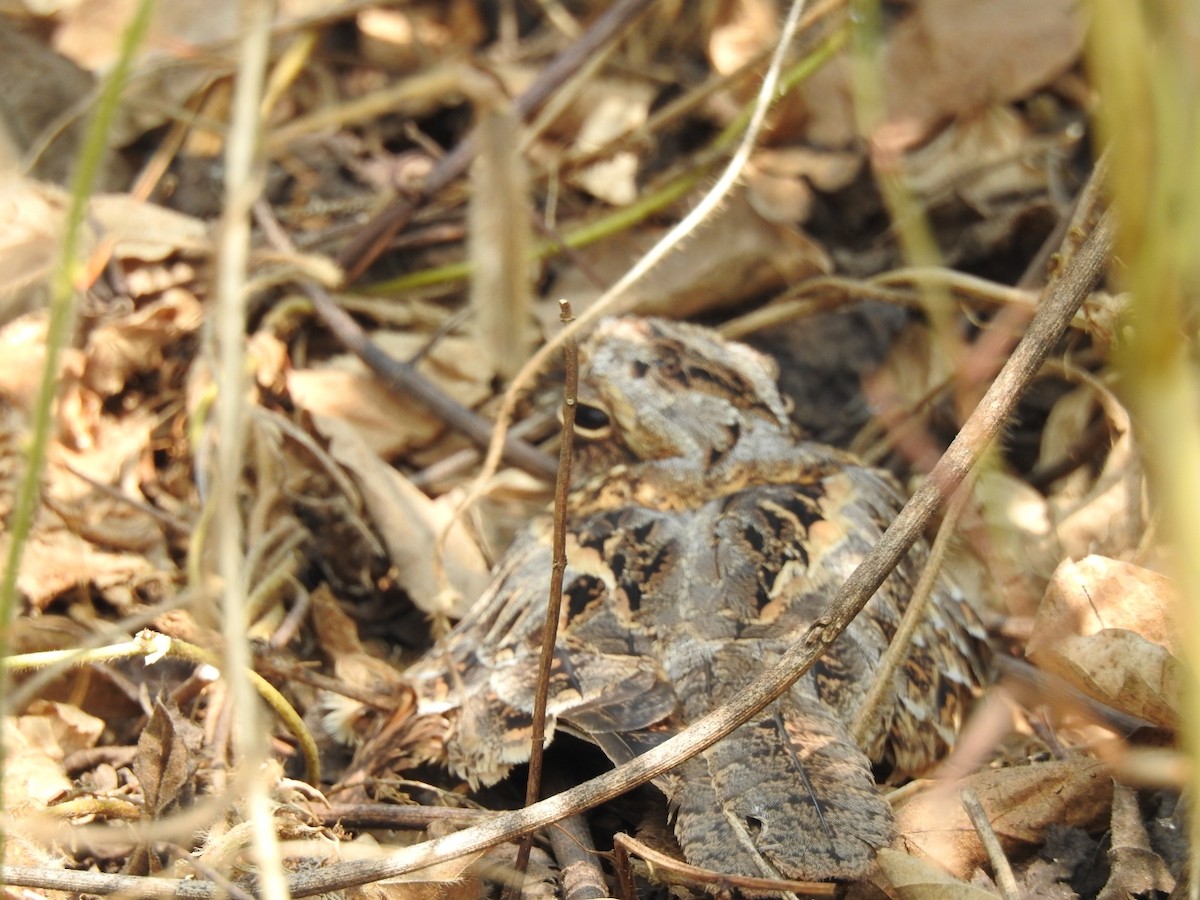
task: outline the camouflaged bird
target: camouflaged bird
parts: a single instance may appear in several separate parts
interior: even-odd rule
[[[562,726],[591,739],[618,763],[660,742],[738,693],[805,633],[903,505],[893,478],[836,449],[801,439],[776,386],[774,363],[764,355],[699,327],[651,319],[618,318],[604,321],[582,350],[574,475],[567,513],[567,570],[548,709],[547,735]],[[898,775],[918,774],[948,750],[978,681],[981,632],[963,599],[946,583],[940,583],[866,747],[856,745],[848,729],[899,621],[928,550],[919,543],[811,671],[752,721],[656,782],[669,798],[676,836],[689,863],[731,874],[814,879],[858,877],[893,836],[891,809],[875,785],[873,761]],[[498,566],[491,586],[461,623],[408,672],[421,713],[445,716],[444,754],[450,770],[474,784],[495,782],[528,756],[537,666],[551,562],[549,516],[520,535]]]

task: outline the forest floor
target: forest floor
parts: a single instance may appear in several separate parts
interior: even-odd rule
[[[551,502],[563,371],[557,352],[532,377],[521,367],[560,330],[558,298],[568,298],[584,328],[603,312],[687,318],[771,353],[806,432],[894,472],[911,493],[937,462],[1100,217],[1093,85],[1083,61],[1086,19],[1076,0],[895,1],[853,31],[846,2],[811,2],[780,61],[780,95],[739,158],[789,8],[782,0],[551,2],[281,0],[258,31],[251,2],[160,3],[109,126],[95,194],[73,221],[71,179],[104,76],[119,58],[133,2],[17,5],[0,16],[8,155],[0,201],[0,502],[11,593],[4,728],[5,896],[217,896],[334,893],[349,897],[469,897],[498,892],[516,856],[511,842],[431,861],[421,842],[494,821],[484,810],[521,808],[525,770],[481,793],[424,759],[430,737],[414,725],[402,671],[478,597],[513,535]],[[955,511],[946,571],[976,603],[1000,656],[1015,662],[982,701],[949,768],[891,793],[899,835],[866,882],[837,889],[853,897],[1166,897],[1186,886],[1185,758],[1176,747],[1183,679],[1174,589],[1117,356],[1127,297],[1101,282],[1072,320]],[[578,898],[615,893],[624,867],[644,897],[733,890],[729,881],[643,855],[675,856],[663,796],[647,786],[584,812],[565,843],[560,825],[538,833],[524,893]],[[608,763],[566,737],[551,747],[552,793],[602,775]],[[504,458],[483,464],[494,421],[511,410],[516,420]],[[662,240],[676,243],[643,277],[621,283]],[[966,789],[978,796],[996,845],[958,800]],[[69,222],[80,221],[78,267],[61,262]],[[674,229],[708,198],[718,202],[677,241]],[[254,47],[270,49],[263,89],[255,91]],[[616,834],[633,834],[649,851],[613,852]],[[24,486],[31,452],[45,454],[42,478]],[[365,768],[355,747],[386,745]],[[268,705],[245,712],[255,689]]]

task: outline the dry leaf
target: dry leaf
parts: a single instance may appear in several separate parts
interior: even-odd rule
[[[1049,169],[1045,166],[1031,166],[1028,162],[1034,137],[1025,118],[1007,106],[991,105],[973,115],[954,120],[924,145],[908,154],[906,161],[907,184],[932,206],[953,196],[962,200],[983,217],[992,214],[993,207],[1020,196],[1032,196],[1045,191]]]
[[[747,166],[744,175],[748,199],[753,208],[769,222],[782,223],[802,223],[809,218],[814,188],[823,192],[834,192],[849,185],[862,169],[862,155],[856,152],[821,151],[803,147],[761,148],[753,156]]]
[[[290,370],[286,376],[288,390],[295,404],[315,415],[338,419],[352,424],[377,455],[387,458],[401,455],[416,447],[424,447],[447,429],[444,421],[410,398],[387,387],[355,357],[340,356],[317,368]],[[490,395],[491,372],[485,362],[487,357],[473,338],[452,335],[442,339],[431,352],[422,357],[417,369],[463,405],[473,407]],[[371,335],[378,345],[396,359],[409,359],[421,349],[424,335],[381,332]]]
[[[191,793],[192,781],[199,767],[203,736],[200,728],[183,718],[178,710],[160,700],[155,703],[153,712],[138,741],[137,754],[132,764],[132,769],[142,788],[146,813],[150,817],[158,817]]]
[[[895,807],[899,836],[893,847],[921,858],[928,858],[958,878],[969,878],[973,870],[987,858],[972,825],[958,798],[958,791],[968,786],[976,791],[993,827],[1006,850],[1040,843],[1045,829],[1050,824],[1089,826],[1108,811],[1113,783],[1102,763],[1079,757],[979,772],[954,785],[933,785],[927,790],[902,798]]]
[[[213,249],[208,227],[203,221],[157,204],[139,200],[128,194],[101,194],[92,198],[89,205],[89,216],[104,237],[115,242],[114,257],[120,260],[136,260],[142,262],[159,262],[176,253],[207,254]]]
[[[976,484],[975,493],[985,530],[971,548],[993,583],[987,588],[991,594],[1004,598],[1007,613],[1031,615],[1062,554],[1053,535],[1046,501],[1042,494],[1018,477],[997,469],[987,469],[980,474]]]
[[[48,296],[49,276],[58,259],[60,234],[67,201],[66,196],[59,189],[10,174],[0,173],[0,324],[6,324],[19,316],[43,306]],[[90,228],[85,235],[91,240]]]
[[[584,152],[600,148],[610,141],[643,125],[647,119],[654,93],[649,84],[641,82],[608,80],[605,84],[605,96],[589,109],[577,133],[573,149]],[[631,204],[640,194],[637,182],[638,158],[633,151],[621,151],[585,168],[573,177],[573,182],[596,198],[616,206]]]
[[[997,895],[974,886],[954,877],[945,871],[924,860],[883,847],[877,855],[877,861],[883,872],[902,900],[993,900]]]
[[[397,73],[406,73],[452,54],[468,52],[484,40],[486,30],[476,3],[463,0],[425,0],[406,4],[401,8],[391,9],[374,6],[357,13],[356,22],[359,31],[358,50],[364,62]]]
[[[732,0],[724,4],[720,16],[711,29],[707,50],[711,65],[716,72],[726,74],[734,71],[750,61],[760,52],[774,47],[779,35],[779,13],[778,4],[769,0]]]
[[[489,577],[488,567],[481,552],[461,522],[452,527],[443,549],[439,553],[438,541],[454,510],[447,499],[432,500],[379,458],[356,431],[343,422],[327,417],[315,416],[316,427],[328,438],[330,454],[351,474],[359,488],[370,518],[387,549],[390,560],[395,567],[398,581],[418,607],[428,613],[459,618],[487,585]],[[440,557],[446,581],[439,580],[435,563]]]
[[[134,375],[160,369],[164,363],[166,353],[185,336],[194,333],[203,322],[203,306],[190,292],[173,288],[162,297],[127,315],[93,329],[88,339],[86,363],[82,377],[82,384],[106,399],[120,393]]]
[[[44,809],[51,801],[72,789],[73,785],[62,766],[63,759],[70,752],[95,746],[105,728],[104,722],[81,711],[72,705],[38,700],[31,704],[27,712],[19,717],[8,717],[3,720],[4,764],[3,768],[5,812],[13,815]]]
[[[1038,612],[1026,655],[1040,668],[1056,674],[1092,696],[1120,710],[1171,729],[1177,725],[1184,669],[1177,655],[1179,635],[1175,613],[1176,595],[1170,580],[1158,573],[1127,563],[1093,555],[1077,563],[1065,561],[1055,573]]]
[[[1121,558],[1135,553],[1145,534],[1145,523],[1147,518],[1144,475],[1133,437],[1134,432],[1128,412],[1108,388],[1089,378],[1087,386],[1100,405],[1113,436],[1113,442],[1099,474],[1084,489],[1077,485],[1066,485],[1050,496],[1050,505],[1056,532],[1064,556],[1077,559],[1091,553]]]
[[[64,592],[89,585],[101,593],[118,610],[129,612],[138,601],[138,592],[159,593],[171,584],[173,573],[164,572],[140,553],[106,552],[67,530],[39,530],[26,544],[21,570],[18,576],[18,588],[35,609],[44,609]],[[8,534],[0,537],[0,552],[7,554]]]
[[[636,303],[639,314],[687,318],[730,307],[832,269],[832,264],[822,247],[802,233],[768,222],[752,208],[743,190],[736,191],[725,203],[721,212],[689,238],[683,250],[670,255],[624,294],[625,302]],[[592,272],[606,282],[615,281],[661,234],[647,228],[576,251]],[[571,298],[577,315],[601,293],[596,284],[573,267],[555,285],[556,294]],[[559,327],[547,321],[546,327]]]
[[[331,661],[335,678],[356,694],[370,693],[383,700],[398,697],[405,689],[401,672],[386,661],[368,652],[361,643],[356,624],[343,610],[327,585],[322,583],[311,595],[312,608],[311,619],[321,650]],[[321,699],[322,725],[327,734],[344,744],[352,744],[361,739],[366,726],[363,720],[367,710],[362,703],[347,696],[326,692]]]
[[[1084,35],[1084,14],[1076,0],[923,0],[886,35],[882,79],[885,86],[891,121],[914,120],[922,130],[950,118],[1000,103],[1022,98],[1064,72],[1079,57]]]

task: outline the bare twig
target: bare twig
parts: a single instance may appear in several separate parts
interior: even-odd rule
[[[985,849],[994,874],[996,883],[1004,900],[1022,900],[1024,894],[1020,891],[1008,860],[978,796],[973,789],[964,789],[960,795],[962,803]]]
[[[601,854],[597,852],[586,820],[582,815],[567,816],[546,831],[557,864],[561,873],[561,889],[564,900],[598,900],[611,896],[600,863]],[[559,792],[570,786],[570,774],[560,766],[547,771],[543,780],[545,789],[551,792]]]
[[[566,514],[572,467],[572,458],[578,386],[578,347],[573,339],[564,344],[565,379],[559,461],[555,485],[553,512],[552,565],[546,616],[539,662],[537,686],[533,709],[528,772],[525,803],[528,807],[537,802],[540,796],[548,690],[554,659],[566,564]],[[504,895],[511,900],[520,896],[532,842],[532,832],[520,844],[515,864],[515,875]],[[573,320],[570,302],[560,299],[560,320],[565,326]]]

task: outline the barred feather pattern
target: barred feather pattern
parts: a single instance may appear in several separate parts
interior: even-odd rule
[[[834,592],[875,544],[904,502],[894,479],[838,450],[803,440],[789,420],[770,359],[703,328],[653,319],[606,319],[583,350],[576,473],[568,509],[568,561],[548,707],[548,741],[560,726],[585,735],[619,763],[664,740],[744,688],[817,621]],[[948,580],[939,581],[906,659],[895,675],[877,725],[860,748],[848,731],[906,606],[929,549],[919,543],[809,673],[757,718],[658,781],[670,802],[676,836],[688,862],[732,874],[816,879],[857,877],[893,835],[891,812],[873,780],[872,763],[899,777],[920,774],[946,753],[987,670],[985,637],[969,604]],[[475,785],[491,783],[528,757],[538,655],[545,622],[545,592],[551,566],[549,516],[534,521],[500,561],[491,586],[465,619],[408,672],[422,713],[445,717],[444,756],[450,769]]]

